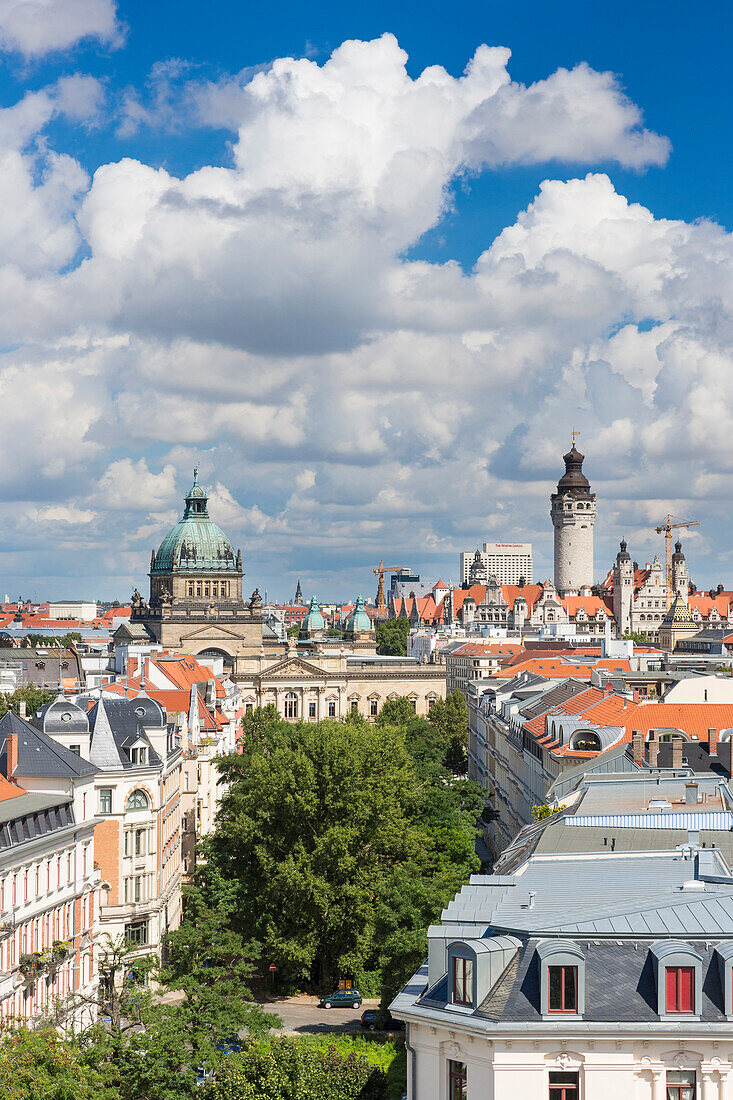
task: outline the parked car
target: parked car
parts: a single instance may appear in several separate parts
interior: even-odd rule
[[[226,1038],[218,1042],[216,1045],[217,1050],[226,1055],[234,1053],[239,1053],[243,1048],[238,1036],[234,1035]]]
[[[365,1029],[370,1030],[384,1030],[391,1031],[402,1030],[405,1026],[404,1021],[393,1018],[389,1012],[384,1012],[379,1009],[367,1009],[362,1014],[360,1021],[360,1026]]]
[[[335,991],[321,998],[319,1006],[329,1009],[333,1007],[351,1007],[355,1009],[359,1008],[362,1003],[362,997],[359,991],[354,989],[347,990],[343,989]]]

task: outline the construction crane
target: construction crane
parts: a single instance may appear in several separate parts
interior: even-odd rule
[[[399,567],[385,566],[383,560],[380,560],[379,566],[373,569],[373,573],[378,576],[378,587],[376,601],[376,610],[386,610],[386,604],[384,582],[385,574],[391,572],[399,572],[403,571],[404,567]]]
[[[664,533],[665,539],[666,574],[667,586],[667,605],[670,607],[674,599],[672,568],[672,531],[679,528],[687,528],[700,525],[699,521],[692,521],[672,522],[674,517],[668,514],[663,524],[655,527],[656,533],[659,534]]]

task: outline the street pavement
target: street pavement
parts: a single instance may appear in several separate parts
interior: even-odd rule
[[[378,1007],[379,999],[365,999],[360,1009],[346,1008],[333,1008],[329,1010],[319,1007],[317,998],[306,996],[273,999],[262,1005],[266,1013],[278,1015],[282,1021],[281,1034],[299,1034],[312,1033],[317,1034],[360,1031],[360,1016],[365,1009]]]

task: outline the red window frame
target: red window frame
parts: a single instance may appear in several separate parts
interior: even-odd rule
[[[696,1096],[696,1075],[695,1071],[668,1071],[666,1075],[666,1094],[667,1100],[690,1100]],[[670,1078],[678,1078],[674,1081]]]
[[[549,1100],[578,1100],[579,1094],[579,1072],[553,1071],[551,1069],[549,1076]]]
[[[452,998],[454,1005],[473,1006],[473,959],[455,955],[452,960]],[[464,996],[459,997],[459,982],[462,987]]]
[[[467,1075],[466,1064],[450,1059],[448,1065],[448,1100],[466,1100],[467,1094]]]
[[[561,964],[548,966],[547,987],[548,1013],[571,1013],[578,1014],[578,967]],[[551,1003],[552,973],[555,969],[560,971],[560,997],[561,1007],[553,1008]],[[566,981],[567,973],[572,971],[574,975],[573,985],[574,997],[571,1005],[570,1001],[571,992]]]
[[[695,1014],[695,968],[691,966],[666,966],[665,971],[665,1013],[672,1014]]]

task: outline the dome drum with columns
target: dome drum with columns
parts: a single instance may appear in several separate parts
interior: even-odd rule
[[[155,607],[181,601],[207,605],[242,601],[242,566],[241,551],[235,551],[227,536],[209,517],[207,494],[198,482],[198,467],[194,471],[194,482],[185,499],[185,506],[182,518],[166,536],[151,557],[150,582],[150,606]]]

